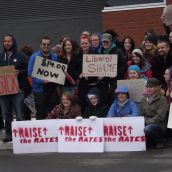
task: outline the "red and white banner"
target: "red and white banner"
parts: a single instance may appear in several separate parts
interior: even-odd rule
[[[58,152],[104,152],[104,145],[103,126],[103,119],[97,119],[94,121],[88,120],[90,119],[86,119],[79,121],[74,120],[76,119],[70,119],[68,120],[59,120],[59,130],[58,128],[59,134],[58,132],[59,139],[58,148]]]
[[[31,121],[15,121],[12,123],[12,127],[13,147],[13,152],[17,154],[24,153],[32,153],[51,152],[57,152],[58,150],[58,134],[57,130],[58,126],[58,120],[35,120]]]
[[[144,117],[124,117],[120,118],[104,118],[104,130],[105,152],[120,151],[145,151],[146,149],[145,143],[144,124]]]

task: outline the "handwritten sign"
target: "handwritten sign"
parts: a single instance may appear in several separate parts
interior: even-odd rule
[[[39,57],[37,56],[35,60],[34,66],[32,74],[32,77],[34,77],[52,82],[64,85],[66,75],[65,74],[63,71],[67,72],[67,65],[62,63],[60,63],[44,58]]]
[[[143,96],[144,96],[144,92],[146,88],[146,81],[142,79],[137,79],[133,80],[118,80],[117,83],[118,87],[120,85],[124,85],[128,88],[129,92],[129,95],[132,100],[136,102],[140,102]]]
[[[87,76],[96,76],[109,77],[113,77],[117,76],[117,55],[108,55],[88,54],[84,54],[83,57],[83,62],[82,73],[86,75]]]
[[[57,120],[36,120],[32,121],[16,121],[12,122],[12,127],[13,147],[13,152],[17,154],[24,153],[31,153],[50,152],[57,152],[58,150],[58,138],[57,127],[58,123]]]
[[[32,92],[29,96],[24,99],[24,102],[31,111],[31,112],[35,114],[36,112],[35,104],[34,95]]]
[[[94,121],[88,120],[90,119],[85,119],[79,122],[74,119],[68,120],[60,120],[59,123],[59,134],[58,132],[59,137],[58,150],[60,152],[103,152],[104,150],[103,128],[103,120],[101,119],[97,119]]]
[[[163,11],[164,21],[164,22],[167,26],[172,24],[172,5],[169,5],[165,7]]]
[[[146,150],[145,142],[144,127],[144,117],[125,117],[121,118],[108,118],[104,119],[104,134],[105,148],[105,152],[120,151],[142,151]]]
[[[0,67],[0,95],[6,95],[15,94],[19,92],[19,86],[18,82],[17,75],[15,72],[15,67],[13,66],[3,66],[5,67]]]
[[[170,109],[169,113],[168,122],[167,128],[171,128],[172,130],[172,104],[170,104]]]

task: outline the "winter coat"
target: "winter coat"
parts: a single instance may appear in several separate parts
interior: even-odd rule
[[[13,44],[11,49],[12,53],[12,55],[8,58],[6,55],[5,47],[3,53],[0,54],[0,67],[14,65],[16,70],[20,71],[19,72],[17,77],[18,79],[20,91],[21,89],[22,91],[30,89],[29,86],[29,84],[27,78],[27,61],[26,57],[22,55],[22,54],[17,51],[17,44],[15,38],[11,35],[9,36],[11,36],[13,40]]]
[[[148,97],[146,96],[143,98],[142,99],[140,103],[140,107],[141,115],[145,117],[145,121],[146,125],[153,124],[159,124],[164,130],[166,126],[166,122],[165,120],[167,113],[169,109],[167,102],[165,98],[166,97],[164,97],[160,95],[155,95],[150,103],[148,100]]]
[[[33,77],[32,78],[32,88],[34,92],[44,92],[44,80]],[[28,75],[31,76],[32,74],[33,69],[34,65],[35,59],[37,56],[42,57],[43,57],[42,53],[40,50],[38,51],[31,56],[29,61],[28,68]],[[52,53],[50,53],[51,60],[56,61],[58,61],[58,57]]]
[[[119,102],[116,100],[114,101],[109,110],[108,113],[107,117],[119,117],[134,116],[138,116],[139,114],[139,109],[137,104],[133,101],[129,99],[128,99],[127,103],[123,106],[125,107],[120,107]]]
[[[62,106],[60,105],[56,105],[54,109],[47,115],[46,119],[57,119],[55,118],[64,119],[72,119],[78,117],[76,116],[81,116],[81,111],[80,106],[76,104],[77,105],[72,106],[69,111],[65,114],[64,115],[64,110]]]

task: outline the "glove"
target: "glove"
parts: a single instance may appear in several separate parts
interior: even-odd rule
[[[78,120],[76,121],[80,121],[84,118],[82,116],[78,116],[74,119]]]
[[[89,119],[93,121],[97,119],[97,116],[90,116]]]

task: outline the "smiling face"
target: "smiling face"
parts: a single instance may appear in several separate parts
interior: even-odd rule
[[[71,105],[71,101],[66,97],[68,96],[63,95],[61,101],[62,99],[62,103],[64,107],[65,108],[69,108]]]
[[[102,45],[104,49],[108,49],[111,45],[111,41],[109,40],[103,40],[102,43]]]
[[[89,50],[90,43],[88,38],[82,38],[80,42],[80,45],[84,53],[85,52]]]
[[[125,93],[119,93],[117,94],[118,96],[118,100],[122,103],[127,100],[127,94]]]
[[[51,40],[49,39],[42,39],[40,47],[43,53],[48,53],[50,51],[51,47]]]
[[[129,80],[130,78],[131,80],[134,79],[138,79],[139,78],[139,74],[134,70],[130,70],[128,73]]]
[[[146,39],[144,46],[145,44],[145,49],[147,50],[151,50],[153,46],[153,43],[147,40]]]
[[[147,90],[147,94],[148,96],[152,96],[156,94],[158,90],[159,87],[157,86],[148,86],[146,90]]]
[[[70,41],[68,40],[64,42],[65,46],[64,44],[64,49],[67,54],[72,52],[72,45]]]
[[[126,38],[124,42],[124,47],[126,51],[129,51],[130,50],[132,45],[131,44],[131,40],[128,38]]]
[[[166,69],[164,75],[164,77],[166,82],[170,80],[170,70],[168,69]]]
[[[136,54],[134,53],[132,56],[132,60],[134,63],[135,64],[139,64],[140,62],[140,57]]]
[[[94,106],[96,106],[98,103],[98,98],[94,95],[95,96],[91,96],[90,100],[89,98],[91,104]]]
[[[92,35],[91,38],[91,43],[93,47],[98,47],[99,45],[99,39],[98,35]]]
[[[5,50],[8,51],[10,51],[12,47],[13,43],[12,37],[10,36],[5,36],[4,38],[4,42],[3,42]]]

